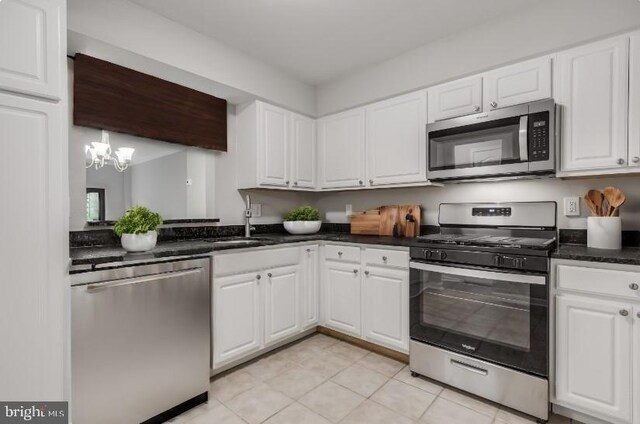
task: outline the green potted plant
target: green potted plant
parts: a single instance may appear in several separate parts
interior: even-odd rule
[[[291,234],[312,234],[319,231],[322,223],[320,219],[320,212],[311,206],[306,205],[301,207],[290,210],[284,217],[284,228]]]
[[[150,250],[154,248],[157,242],[157,230],[163,221],[161,216],[157,213],[151,211],[145,207],[141,206],[136,206],[129,209],[116,223],[114,229],[115,233],[121,237],[122,248],[130,252],[142,252]]]

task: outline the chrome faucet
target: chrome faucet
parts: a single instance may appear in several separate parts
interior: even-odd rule
[[[245,237],[251,237],[251,231],[256,229],[255,228],[251,226],[250,220],[252,216],[252,206],[250,197],[247,193],[246,198],[245,223]]]

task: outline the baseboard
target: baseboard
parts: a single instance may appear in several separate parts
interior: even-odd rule
[[[363,348],[399,361],[408,364],[409,362],[409,355],[381,346],[353,336],[348,335],[326,327],[318,326],[317,329],[318,332],[350,343]]]

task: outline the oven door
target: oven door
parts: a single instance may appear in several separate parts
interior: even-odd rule
[[[435,265],[430,263],[412,261],[410,271],[410,336],[412,340],[429,344],[543,377],[548,376],[548,297],[547,276],[541,275],[495,271],[484,269]]]

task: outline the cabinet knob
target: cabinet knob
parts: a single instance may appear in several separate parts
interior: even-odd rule
[[[259,280],[261,279],[261,275],[259,273],[257,276],[256,274],[256,279]]]
[[[624,317],[628,316],[629,314],[628,310],[624,309],[623,309],[619,311],[620,315]]]
[[[296,187],[298,185],[298,181],[295,181],[294,184]]]
[[[354,269],[353,272],[354,274],[358,274],[358,269]]]
[[[631,283],[629,286],[630,289],[633,290],[637,290],[639,289],[639,285],[636,283]]]
[[[640,162],[640,157],[636,156],[637,157],[633,157],[632,160],[633,163],[637,163]]]
[[[270,279],[272,277],[272,273],[268,273],[267,275]]]
[[[383,256],[382,259],[385,263],[388,259],[386,256]]]
[[[492,101],[490,104],[490,105],[492,108],[496,108],[498,105],[496,101]]]
[[[370,273],[368,270],[364,272],[366,276],[367,274],[367,277]]]
[[[372,184],[374,183],[374,180],[373,179],[369,179],[369,183]]]
[[[476,106],[478,105],[474,106],[473,108],[475,112],[479,112],[481,110],[480,106]]]
[[[344,252],[339,251],[338,254],[339,257],[342,257],[343,253]]]
[[[640,312],[638,312],[637,315],[638,318],[640,318]]]
[[[363,181],[361,180],[359,180],[359,185],[363,185]]]
[[[625,162],[626,161],[622,158],[618,158],[620,159],[617,159],[616,163],[619,165],[623,165]]]
[[[288,179],[286,182],[286,185],[289,185],[290,181]]]
[[[307,253],[310,253],[311,251],[310,247],[309,249],[308,247],[306,250]]]

